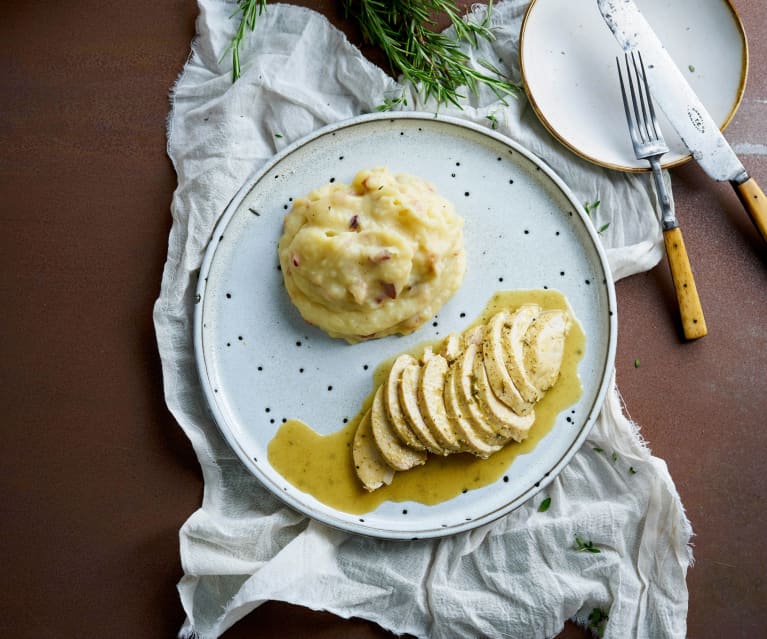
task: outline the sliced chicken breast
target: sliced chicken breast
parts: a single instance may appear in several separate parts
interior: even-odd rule
[[[463,414],[458,401],[456,387],[456,367],[451,367],[446,378],[444,397],[448,417],[454,425],[462,446],[462,450],[484,459],[502,448],[503,443],[493,444],[489,443],[479,436],[471,422]]]
[[[352,448],[352,454],[356,473],[366,490],[372,491],[384,485],[390,484],[396,472],[385,462],[378,447],[374,441],[371,424],[371,413],[369,409],[361,420],[356,430]]]
[[[485,418],[502,437],[504,441],[512,440],[520,442],[526,438],[535,421],[535,413],[534,409],[525,415],[518,415],[496,397],[490,385],[482,358],[478,356],[474,362],[474,383],[476,390],[477,400],[481,411]]]
[[[422,366],[417,362],[406,365],[402,372],[399,388],[399,400],[406,420],[409,426],[426,449],[436,454],[445,455],[450,452],[442,447],[432,434],[421,413],[418,400],[418,389],[422,372]]]
[[[482,411],[477,399],[477,389],[474,374],[475,361],[482,361],[480,347],[475,343],[470,343],[455,363],[455,390],[459,409],[471,426],[476,437],[491,445],[503,443],[503,437],[499,435],[499,430],[490,422]]]
[[[539,306],[532,304],[526,304],[514,311],[508,320],[507,327],[502,332],[502,336],[505,353],[505,363],[510,376],[515,386],[524,400],[532,404],[538,401],[543,396],[532,382],[525,366],[524,337],[528,330],[535,322],[541,310]]]
[[[536,320],[529,328],[524,337],[524,354],[525,366],[531,382],[541,395],[555,384],[559,376],[564,354],[566,338],[572,324],[569,312],[561,310],[547,310],[540,314]]]
[[[456,434],[447,416],[443,393],[444,395],[445,380],[449,366],[447,361],[442,355],[434,354],[423,366],[418,387],[418,404],[422,415],[432,435],[444,450],[456,453],[461,448]]]
[[[394,429],[403,442],[412,448],[418,450],[425,450],[425,446],[411,428],[403,412],[399,394],[402,372],[407,365],[418,365],[415,358],[408,354],[403,354],[396,358],[384,383],[383,399],[385,408],[390,421]]]
[[[457,358],[461,351],[462,347],[462,339],[460,335],[454,333],[447,336],[440,349],[440,353],[450,364]]]
[[[503,334],[509,325],[510,315],[506,311],[501,311],[493,316],[488,323],[485,332],[482,347],[485,368],[489,382],[493,391],[497,397],[519,415],[524,415],[530,412],[534,404],[524,399],[520,393],[510,375],[506,365],[505,348]]]
[[[406,445],[399,437],[389,419],[385,409],[383,398],[383,386],[378,386],[371,409],[371,427],[374,439],[385,462],[396,471],[404,471],[424,463],[428,454],[423,450],[416,450]]]

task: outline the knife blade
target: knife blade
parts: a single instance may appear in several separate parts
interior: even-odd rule
[[[718,181],[728,181],[734,188],[740,200],[763,239],[767,242],[767,198],[755,180],[750,176],[730,145],[649,24],[632,0],[596,0],[603,18],[624,52],[640,50],[646,63],[646,75],[654,100],[662,110],[693,157],[707,174]]]

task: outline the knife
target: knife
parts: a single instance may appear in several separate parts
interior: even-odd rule
[[[694,158],[708,175],[718,181],[729,181],[762,237],[767,242],[767,198],[755,180],[748,173],[712,118],[650,26],[632,0],[597,0],[600,12],[624,52],[640,50],[646,62],[646,75],[654,100],[662,110]]]

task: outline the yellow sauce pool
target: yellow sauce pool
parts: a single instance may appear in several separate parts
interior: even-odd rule
[[[372,395],[364,401],[359,413],[341,431],[328,435],[320,435],[300,421],[290,420],[283,424],[269,444],[268,453],[269,462],[291,484],[334,509],[351,514],[363,514],[373,510],[384,501],[411,501],[432,505],[448,500],[466,491],[482,487],[499,480],[507,471],[517,456],[532,451],[538,443],[551,429],[558,414],[579,399],[582,389],[576,369],[585,349],[585,335],[579,323],[574,321],[567,338],[559,380],[535,406],[536,420],[527,439],[520,443],[512,442],[485,461],[467,453],[442,456],[430,455],[425,465],[395,475],[391,484],[370,493],[363,489],[355,473],[351,449],[357,424],[372,400]],[[570,309],[562,293],[550,289],[497,292],[474,323],[484,323],[496,312],[503,309],[512,310],[525,303],[535,303],[545,309]],[[394,358],[380,365],[375,374],[375,387],[384,380]],[[421,345],[413,354],[420,354],[427,345]]]

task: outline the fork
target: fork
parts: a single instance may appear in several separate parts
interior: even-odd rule
[[[662,175],[660,159],[668,150],[657,120],[640,52],[633,52],[624,54],[625,80],[619,57],[616,60],[624,108],[636,159],[646,159],[651,167],[660,206],[665,248],[678,302],[684,335],[689,341],[707,335],[707,328],[689,260],[679,225],[671,206],[671,200]]]

